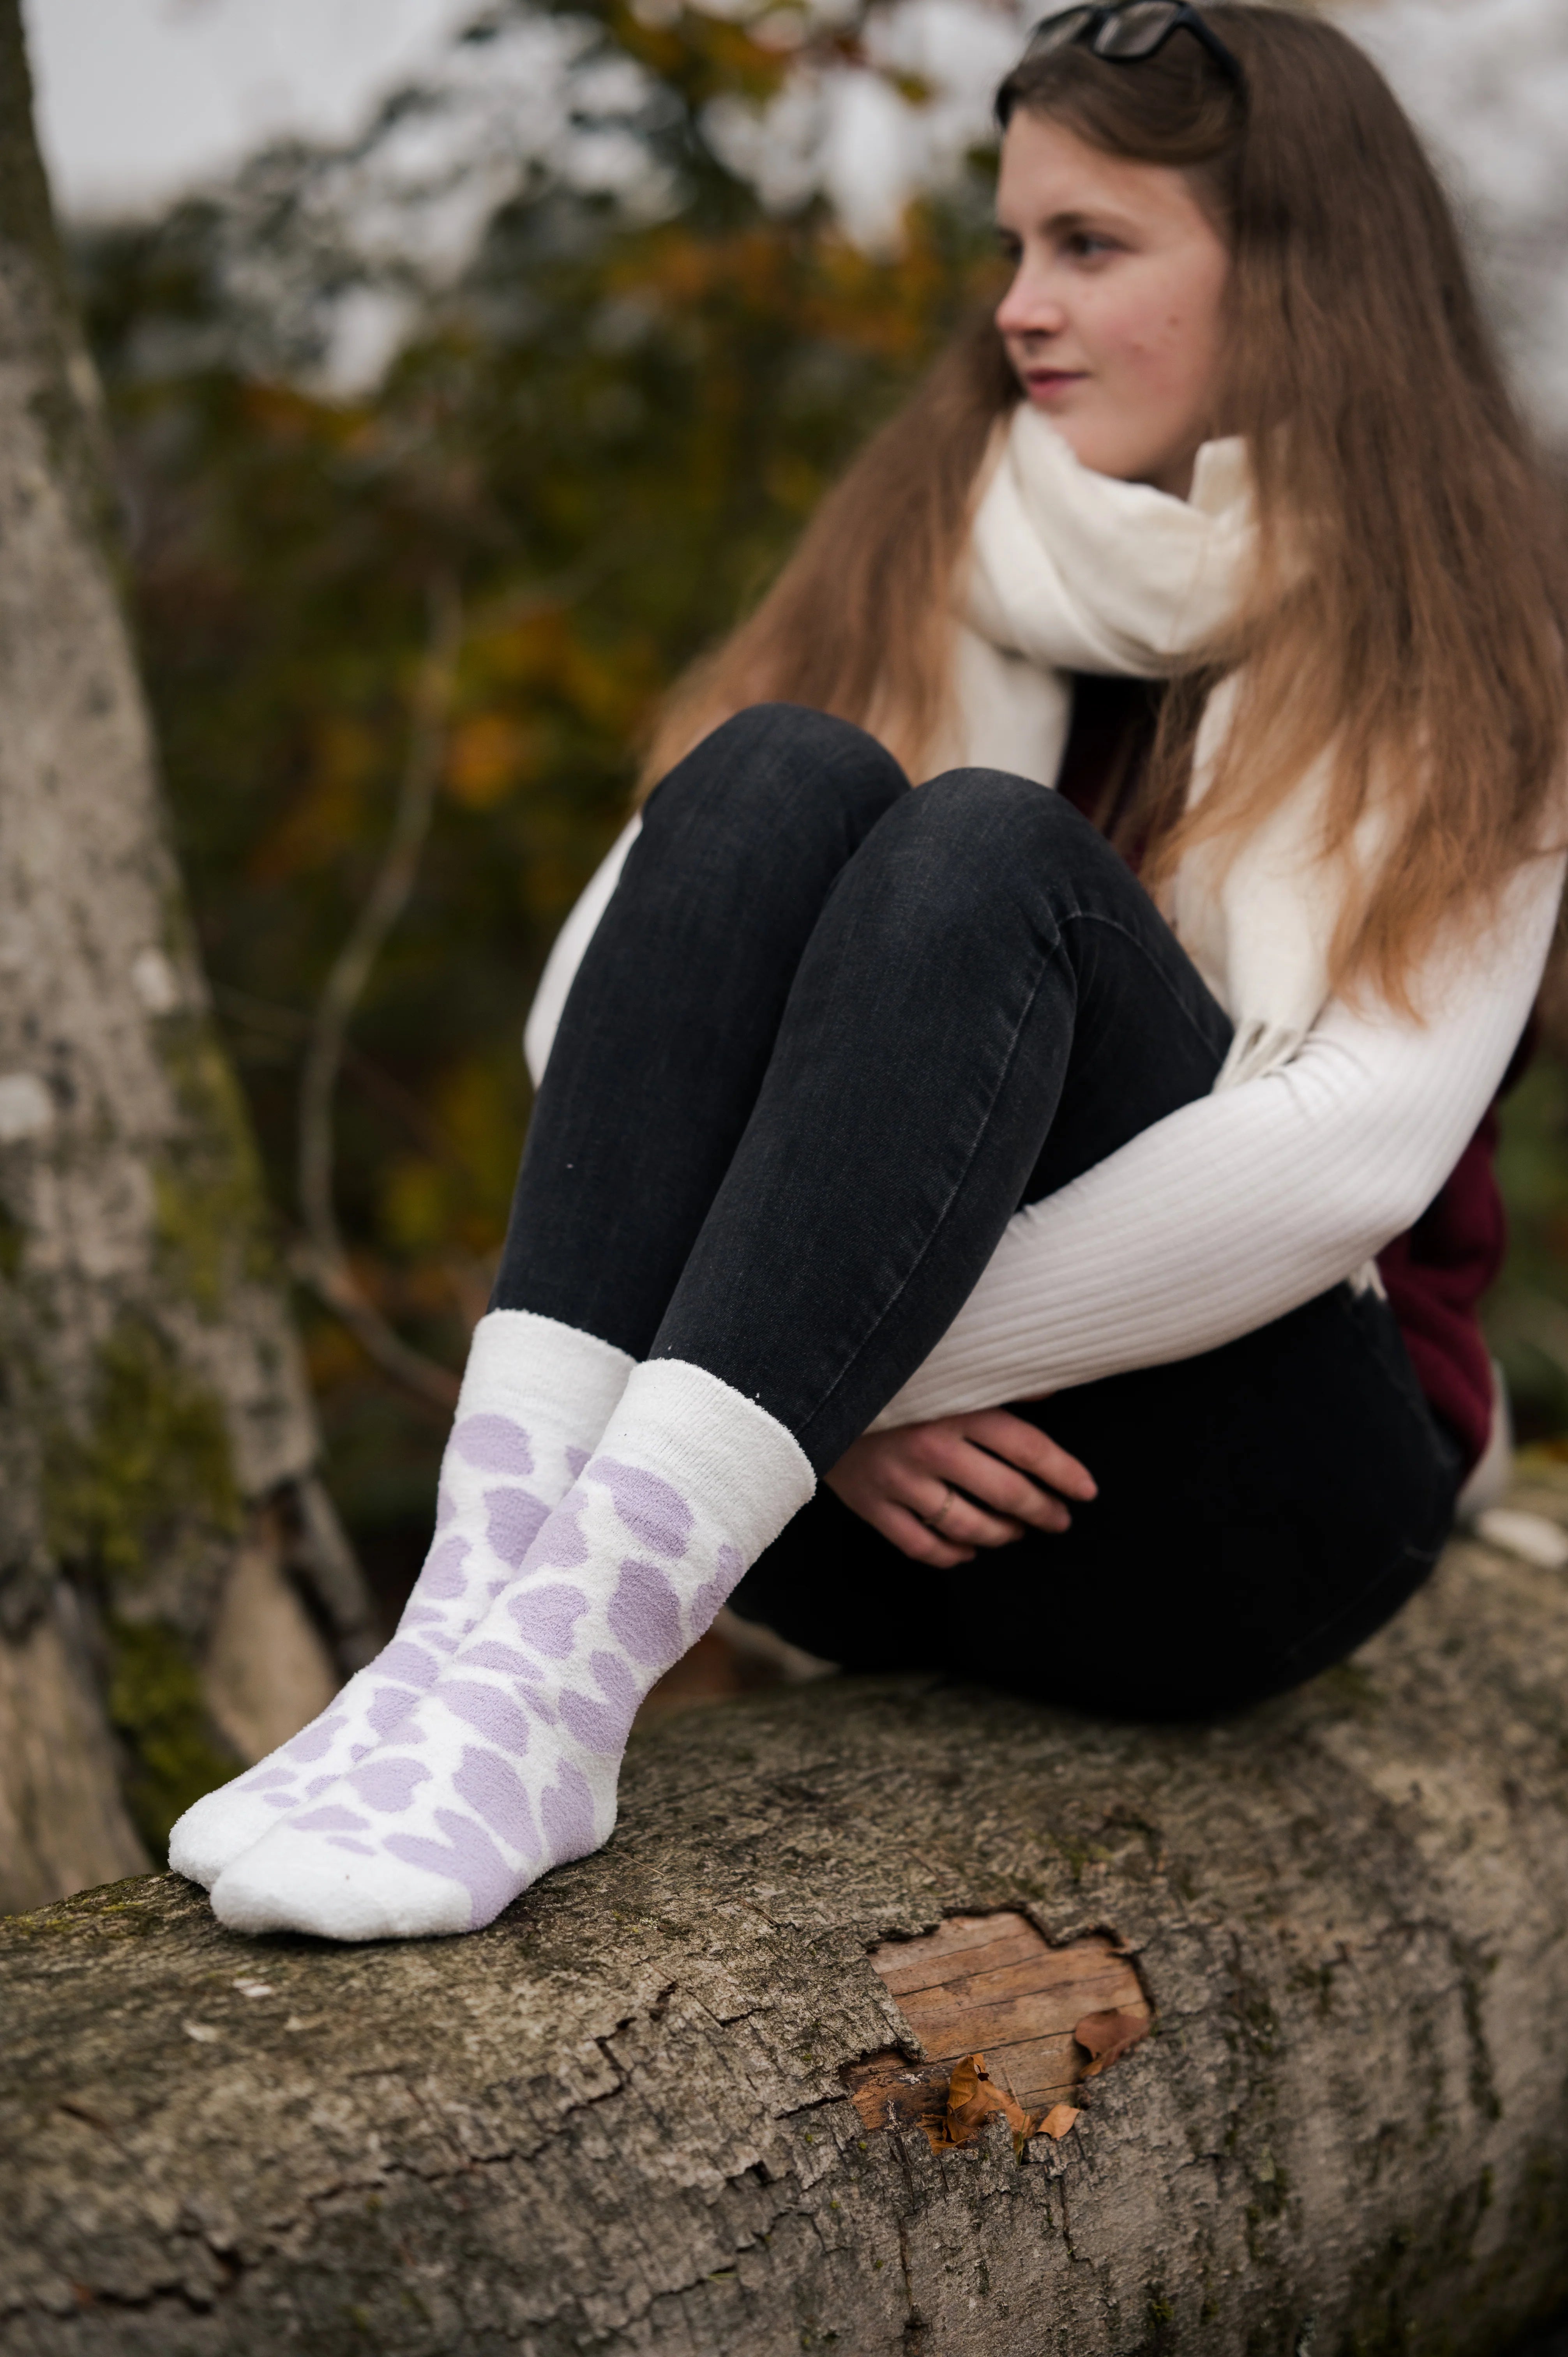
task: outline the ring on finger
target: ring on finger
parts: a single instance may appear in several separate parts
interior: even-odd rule
[[[956,1494],[950,1483],[943,1482],[944,1496],[942,1502],[937,1512],[926,1518],[929,1528],[940,1533],[945,1519],[955,1501]]]

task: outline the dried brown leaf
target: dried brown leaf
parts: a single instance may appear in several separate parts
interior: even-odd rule
[[[1058,2141],[1073,2128],[1081,2115],[1080,2109],[1066,2103],[1058,2103],[1050,2108],[1038,2121],[1038,2131]]]
[[[1110,2011],[1087,2015],[1074,2027],[1073,2039],[1093,2057],[1082,2074],[1085,2079],[1100,2074],[1146,2037],[1151,2027],[1150,2018],[1120,2011]]]
[[[1005,2117],[1016,2143],[1033,2132],[1033,2121],[1010,2092],[992,2080],[983,2053],[975,2053],[955,2063],[950,2074],[946,2119],[947,2141],[957,2146],[970,2142],[979,2134],[987,2116],[999,2110]]]

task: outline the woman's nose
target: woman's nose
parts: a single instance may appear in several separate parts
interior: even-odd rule
[[[1058,335],[1067,323],[1064,307],[1042,273],[1032,269],[1026,260],[1019,268],[994,315],[996,327],[1003,336]]]

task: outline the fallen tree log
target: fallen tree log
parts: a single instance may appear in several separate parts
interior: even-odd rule
[[[681,1715],[634,1741],[613,1845],[548,1880],[479,1937],[359,1949],[227,1936],[189,1885],[144,1877],[0,1924],[0,2349],[36,2357],[626,2352],[1005,2352],[1005,2357],[1371,2357],[1375,2352],[1491,2353],[1568,2293],[1568,1572],[1464,1542],[1391,1630],[1305,1693],[1218,1727],[1136,1732],[922,1678],[827,1684]],[[1090,2059],[1037,1988],[1037,1957],[1155,2024],[1113,2066],[1069,2088],[1077,2123],[1020,2143],[997,2112],[967,2147],[931,2144],[931,2076],[975,2026],[994,2051],[1035,2037],[1039,2089],[1059,2094]],[[1533,1502],[1568,1519],[1568,1484]],[[992,1965],[963,1978],[963,1943]]]

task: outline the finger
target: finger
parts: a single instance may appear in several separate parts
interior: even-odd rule
[[[964,1437],[1065,1494],[1087,1502],[1097,1495],[1097,1484],[1088,1469],[1032,1424],[1004,1410],[988,1410],[964,1419]]]
[[[1071,1516],[1059,1497],[1010,1464],[967,1441],[963,1443],[951,1478],[983,1507],[1010,1520],[1058,1534],[1070,1526]]]
[[[934,1486],[934,1495],[911,1502],[941,1539],[967,1547],[994,1547],[1012,1543],[1023,1535],[1023,1524],[1018,1521],[993,1514],[945,1481]]]
[[[950,1544],[909,1509],[895,1504],[883,1504],[872,1518],[875,1526],[909,1558],[935,1568],[952,1568],[974,1559],[974,1549]]]

